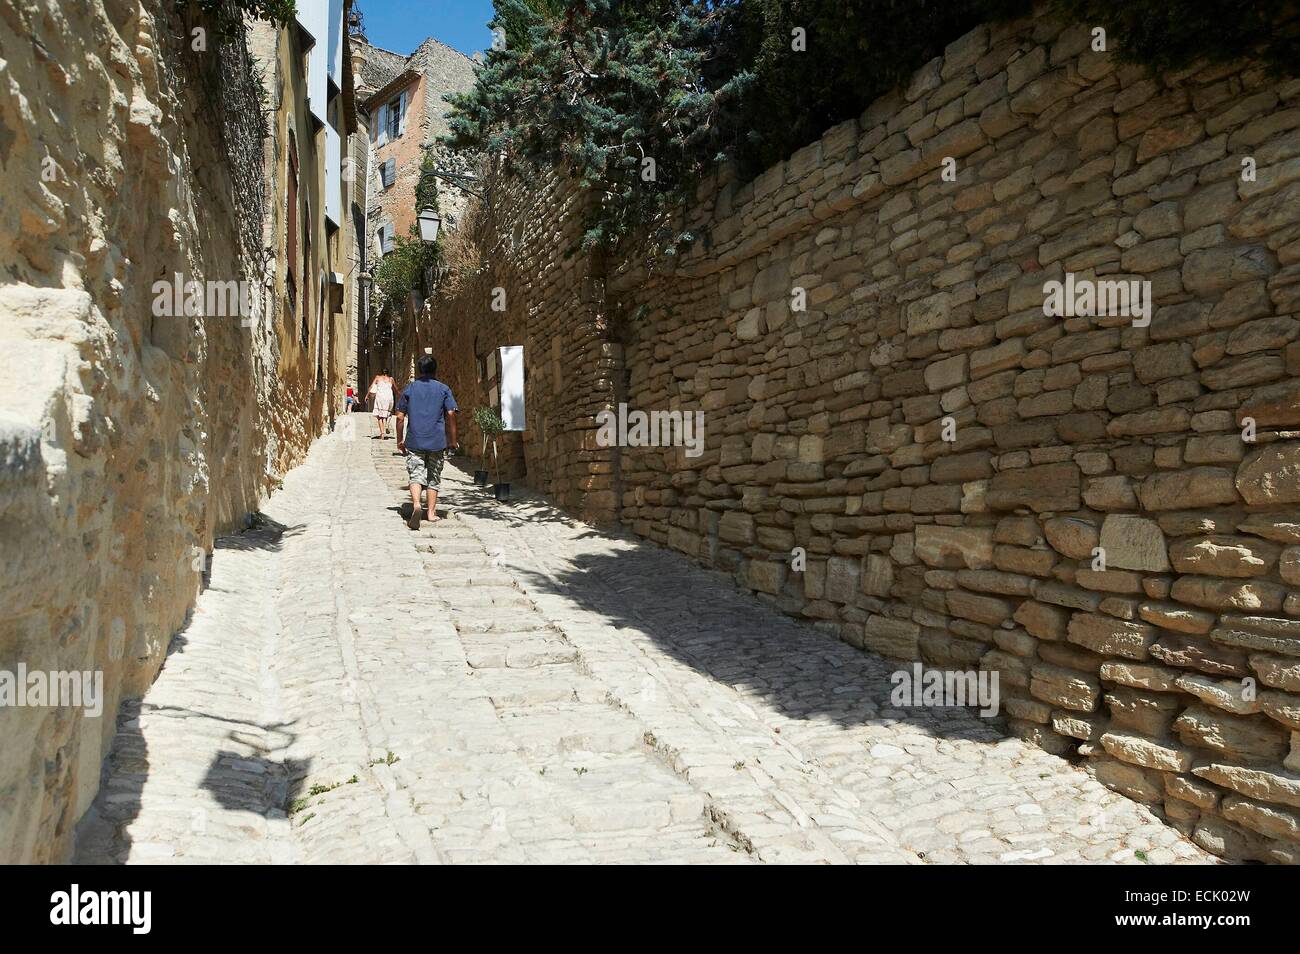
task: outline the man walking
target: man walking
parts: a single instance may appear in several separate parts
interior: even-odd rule
[[[436,358],[424,354],[417,361],[417,379],[411,382],[402,393],[396,407],[396,434],[398,451],[405,454],[413,510],[407,524],[410,529],[419,530],[421,520],[421,488],[427,488],[427,515],[430,522],[437,521],[436,504],[445,459],[458,444],[456,416],[457,405],[449,387],[434,378],[437,368]]]

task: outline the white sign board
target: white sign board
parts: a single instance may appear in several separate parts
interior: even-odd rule
[[[525,431],[524,364],[524,346],[505,346],[499,348],[499,354],[501,370],[500,383],[500,414],[507,431]]]

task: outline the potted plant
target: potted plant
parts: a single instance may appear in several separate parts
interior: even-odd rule
[[[495,432],[493,428],[493,417],[497,416],[492,409],[480,406],[475,409],[473,416],[481,434],[481,458],[483,469],[476,469],[474,473],[474,483],[479,486],[486,486],[488,479],[488,471],[486,467],[486,455],[489,438],[495,442]]]
[[[483,440],[483,457],[486,464],[486,449],[490,440],[493,454],[493,459],[497,473],[497,482],[494,487],[495,495],[498,500],[504,500],[509,496],[510,484],[502,482],[497,442],[497,436],[504,431],[505,426],[498,412],[493,408],[479,406],[474,413],[475,421],[481,431]],[[486,470],[480,470],[475,473],[476,484],[486,485],[488,475]]]

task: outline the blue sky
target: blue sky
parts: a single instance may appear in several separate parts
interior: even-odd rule
[[[405,55],[412,53],[424,39],[431,36],[468,55],[489,48],[492,36],[485,25],[493,14],[492,0],[356,0],[354,6],[361,10],[368,39],[374,45]]]

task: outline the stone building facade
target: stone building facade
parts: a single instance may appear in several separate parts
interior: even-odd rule
[[[347,271],[345,278],[346,310],[349,332],[343,385],[354,387],[359,395],[365,390],[360,385],[363,330],[367,324],[369,296],[366,218],[368,195],[367,175],[370,163],[369,120],[356,95],[362,58],[359,48],[364,41],[359,31],[359,18],[353,18],[353,3],[349,0],[346,18],[348,25],[348,54],[344,62],[344,95],[348,97],[344,114],[345,122],[350,123],[343,163],[344,211],[346,221],[343,227],[349,231]]]
[[[264,243],[269,252],[268,309],[279,347],[271,400],[282,407],[301,409],[308,416],[304,428],[293,414],[272,417],[276,440],[270,450],[271,468],[280,473],[300,461],[314,438],[331,427],[340,411],[355,359],[351,319],[359,289],[354,209],[363,201],[364,182],[356,175],[353,143],[359,121],[350,83],[351,61],[343,0],[303,0],[293,26],[280,28],[263,21],[249,21],[249,42],[265,86],[270,125],[264,148],[264,169],[270,198],[264,221]]]
[[[464,161],[436,145],[436,140],[450,131],[445,118],[450,108],[443,96],[470,89],[474,82],[473,62],[463,54],[433,39],[426,39],[408,58],[356,39],[358,96],[369,130],[370,164],[366,178],[367,262],[378,263],[400,237],[409,238],[417,229],[416,191],[426,150],[433,150],[440,168],[460,171]],[[424,297],[417,293],[408,301],[389,303],[374,319],[373,333],[359,362],[366,387],[373,376],[386,368],[401,382],[413,375],[415,354],[404,348]],[[448,233],[456,228],[465,210],[467,197],[461,190],[441,185],[438,205]]]
[[[283,472],[327,424],[323,400],[308,401],[305,385],[287,380],[293,356],[275,305],[263,222],[273,215],[271,185],[262,170],[267,134],[284,127],[264,123],[256,62],[244,34],[224,41],[196,8],[153,0],[0,0],[0,37],[6,82],[0,93],[0,169],[8,186],[0,211],[0,331],[8,371],[0,387],[0,822],[0,862],[54,862],[68,858],[76,823],[93,801],[121,699],[139,696],[157,674],[174,634],[186,625],[215,535],[244,527]],[[20,672],[99,683],[99,694],[19,700],[5,695]],[[323,175],[324,159],[304,161]]]
[[[673,269],[609,268],[556,254],[572,224],[557,187],[501,186],[484,216],[478,270],[430,301],[426,334],[463,406],[485,398],[476,357],[502,344],[524,344],[529,425],[518,452],[527,481],[587,517],[605,517],[720,570],[772,603],[865,650],[954,670],[997,670],[1009,730],[1084,764],[1109,786],[1154,807],[1206,848],[1231,858],[1300,862],[1300,82],[1247,62],[1154,76],[1093,48],[1091,27],[1035,19],[973,29],[894,92],[747,184],[717,177],[688,218],[704,237]],[[597,446],[594,410],[622,403],[635,410],[703,412],[705,452],[692,458],[681,447]],[[1107,307],[1048,313],[1051,283],[1103,291]],[[486,310],[489,288],[505,287],[510,312]]]

